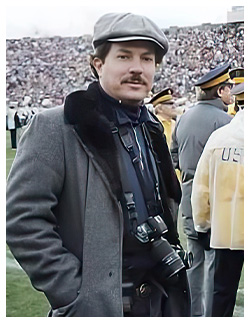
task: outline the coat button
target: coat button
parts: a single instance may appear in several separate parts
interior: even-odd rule
[[[151,289],[149,285],[150,284],[144,283],[139,287],[139,292],[141,297],[144,298],[149,296],[151,292]]]

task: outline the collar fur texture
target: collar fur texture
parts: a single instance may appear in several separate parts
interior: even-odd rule
[[[121,196],[121,187],[118,162],[120,157],[118,153],[112,131],[113,126],[112,116],[108,114],[108,110],[103,108],[103,102],[99,89],[98,83],[94,82],[89,86],[87,91],[77,91],[70,94],[65,101],[64,112],[67,122],[73,125],[82,141],[86,145],[93,155],[96,160],[103,170],[111,186],[113,191],[117,197]],[[164,182],[163,186],[166,188],[168,196],[179,202],[181,197],[179,183],[172,165],[172,160],[164,137],[163,128],[160,123],[150,124],[146,124],[147,134],[150,138],[155,158],[160,170],[160,179]],[[157,120],[156,116],[152,116]]]
[[[77,133],[82,141],[91,153],[93,157],[100,166],[108,180],[110,187],[115,194],[119,199],[121,192],[121,184],[119,180],[119,170],[117,161],[119,157],[117,148],[116,147],[111,129],[112,129],[112,124],[107,117],[103,114],[101,101],[97,83],[95,82],[90,85],[87,91],[77,91],[72,93],[66,98],[64,108],[64,114],[67,122],[73,125]]]

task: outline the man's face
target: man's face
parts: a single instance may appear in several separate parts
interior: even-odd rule
[[[153,44],[149,41],[131,41],[129,42],[125,42],[113,43],[104,63],[99,58],[95,58],[93,63],[99,76],[99,80],[102,87],[106,93],[117,100],[121,100],[123,103],[136,106],[147,96],[152,87],[155,70],[155,49]]]
[[[222,101],[227,105],[232,104],[234,101],[233,94],[232,96],[231,91],[232,85],[226,85],[225,87],[220,89],[219,91],[219,95]]]
[[[177,116],[176,109],[175,111],[176,106],[174,102],[165,102],[158,104],[155,109],[156,114],[159,115],[163,118],[167,120],[170,120],[176,117]]]

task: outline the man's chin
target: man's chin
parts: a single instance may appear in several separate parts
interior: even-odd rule
[[[146,94],[145,93],[141,94],[137,93],[131,93],[133,94],[124,96],[122,101],[124,102],[127,101],[135,102],[139,103],[144,100],[144,99],[146,96]]]
[[[144,99],[147,95],[148,93],[145,89],[145,87],[130,87],[125,91],[124,96],[125,97],[133,99],[140,100]]]

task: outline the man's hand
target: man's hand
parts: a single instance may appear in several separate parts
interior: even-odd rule
[[[209,250],[211,249],[210,246],[210,242],[211,230],[210,230],[205,233],[201,232],[197,232],[198,236],[198,242],[202,245],[205,250]]]

